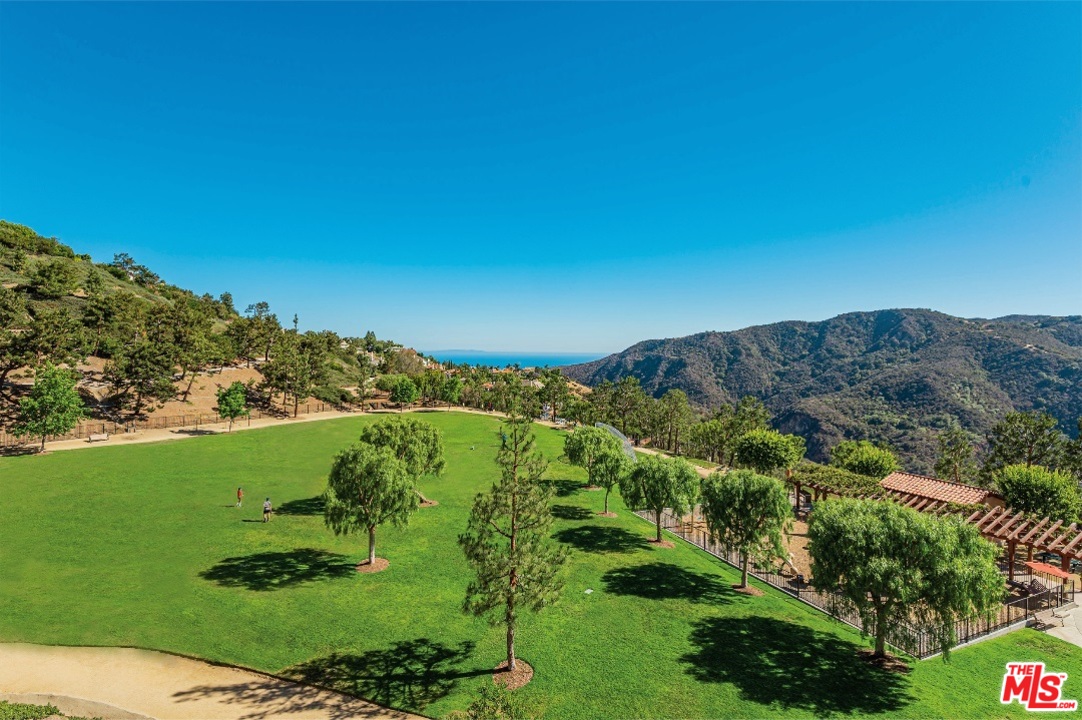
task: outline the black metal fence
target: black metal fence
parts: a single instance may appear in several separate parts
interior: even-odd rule
[[[215,412],[193,412],[185,414],[166,416],[151,415],[145,418],[115,421],[109,420],[88,420],[80,423],[70,432],[63,435],[46,437],[48,441],[85,439],[93,435],[104,434],[115,435],[148,430],[176,428],[190,428],[197,431],[203,426],[229,422]],[[287,410],[270,411],[252,408],[249,416],[238,418],[234,423],[235,427],[250,423],[251,419],[286,419],[292,417],[292,407]],[[298,408],[298,414],[306,415],[326,412],[341,411],[349,408],[323,402],[301,404]],[[19,437],[0,430],[0,448],[10,448],[39,443],[41,438]]]
[[[1059,607],[1071,601],[1074,590],[1073,583],[1060,585],[1003,604],[993,617],[957,621],[954,628],[955,645],[970,643],[1015,625],[1020,627],[1040,612]],[[861,620],[858,614],[844,604],[839,593],[819,590],[799,575],[780,573],[772,569],[751,564],[748,573],[764,582],[820,610],[857,629],[862,630]],[[662,527],[685,540],[738,569],[742,566],[741,557],[737,551],[719,544],[706,532],[681,520],[667,512],[662,512]],[[887,642],[897,649],[921,659],[939,654],[937,636],[932,629],[903,624],[888,633]],[[640,511],[635,513],[652,524],[657,521],[652,511]]]

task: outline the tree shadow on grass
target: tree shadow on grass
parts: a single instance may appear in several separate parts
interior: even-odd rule
[[[554,491],[557,497],[568,497],[577,493],[587,486],[583,482],[566,479],[559,480],[552,480],[547,483],[554,489]]]
[[[701,682],[730,683],[738,688],[743,699],[763,705],[777,704],[784,709],[809,711],[819,717],[837,713],[866,715],[898,711],[914,699],[907,692],[908,683],[905,676],[871,667],[857,656],[858,646],[835,636],[771,617],[744,617],[706,618],[697,622],[689,640],[698,649],[680,658],[688,667],[686,672]]]
[[[292,587],[311,582],[350,576],[355,573],[356,564],[346,560],[346,556],[317,549],[302,548],[283,552],[267,552],[225,559],[199,574],[202,578],[227,587],[242,587],[256,591],[268,591]]]
[[[551,512],[555,518],[566,520],[584,520],[594,518],[594,513],[588,509],[579,506],[562,504],[558,504],[551,507]]]
[[[641,536],[618,527],[591,525],[586,525],[564,529],[552,536],[557,540],[571,545],[583,551],[603,553],[627,553],[649,548],[649,543]]]
[[[691,571],[674,564],[656,562],[637,566],[616,568],[605,573],[602,577],[607,592],[622,595],[631,595],[655,600],[682,599],[697,603],[723,604],[733,601],[734,592],[730,586],[717,578]]]
[[[279,515],[304,516],[310,516],[323,515],[325,507],[325,499],[321,494],[310,498],[288,501],[275,508],[275,513]]]
[[[423,637],[414,640],[397,642],[387,648],[358,654],[334,654],[290,667],[283,672],[283,676],[301,682],[318,685],[367,699],[388,707],[418,711],[451,692],[459,679],[492,674],[493,668],[487,667],[469,670],[462,668],[473,652],[475,643],[466,641],[452,647]]]

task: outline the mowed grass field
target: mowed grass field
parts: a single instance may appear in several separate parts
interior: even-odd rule
[[[380,574],[358,574],[353,568],[366,554],[366,537],[336,537],[323,526],[319,499],[333,454],[356,439],[368,416],[126,447],[120,443],[85,450],[0,459],[0,640],[51,644],[137,646],[171,651],[321,682],[384,704],[437,716],[465,706],[503,657],[504,631],[459,611],[470,575],[455,538],[464,529],[472,497],[496,480],[497,419],[469,414],[434,412],[420,416],[442,429],[449,457],[445,477],[425,480],[422,491],[441,505],[416,512],[408,529],[380,528],[376,550],[391,566]],[[666,550],[647,545],[653,527],[629,513],[614,493],[615,519],[598,518],[603,493],[581,490],[582,472],[559,462],[563,433],[537,426],[538,445],[552,462],[547,477],[556,484],[554,537],[572,549],[561,603],[521,622],[517,651],[536,668],[533,682],[519,691],[537,715],[549,718],[697,718],[790,716],[1021,717],[1024,710],[997,702],[1006,662],[1042,659],[1052,671],[1069,673],[1065,697],[1082,699],[1082,650],[1028,630],[957,651],[948,664],[936,659],[915,663],[912,674],[901,676],[869,669],[854,657],[864,643],[857,633],[775,590],[754,598],[731,591],[738,573],[685,543]],[[261,524],[261,502],[269,495],[278,511],[271,523]],[[236,486],[246,489],[244,508],[233,508]]]

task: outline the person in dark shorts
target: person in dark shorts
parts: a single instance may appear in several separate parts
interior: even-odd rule
[[[272,505],[270,500],[268,496],[265,501],[263,505],[263,522],[268,522],[270,518],[272,511]]]

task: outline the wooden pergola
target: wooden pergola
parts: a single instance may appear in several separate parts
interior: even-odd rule
[[[1075,523],[1066,524],[1061,520],[1054,521],[1050,518],[1037,519],[1023,513],[1004,508],[986,508],[976,511],[967,517],[967,522],[976,526],[986,539],[1004,543],[1008,549],[1009,567],[1009,579],[1013,580],[1013,558],[1018,545],[1028,547],[1030,560],[1034,549],[1060,556],[1062,571],[1069,573],[1071,560],[1082,559],[1082,529]]]
[[[1014,556],[1019,545],[1028,549],[1028,559],[1032,561],[1034,551],[1059,555],[1062,572],[1069,573],[1072,560],[1082,560],[1082,528],[1075,524],[1049,518],[1037,518],[1009,508],[967,505],[939,500],[916,494],[892,490],[869,493],[852,492],[812,481],[804,480],[803,489],[810,490],[816,499],[834,495],[884,501],[891,501],[920,512],[942,515],[959,514],[970,524],[975,526],[985,539],[1005,545],[1008,559],[1008,580],[1014,580]]]

